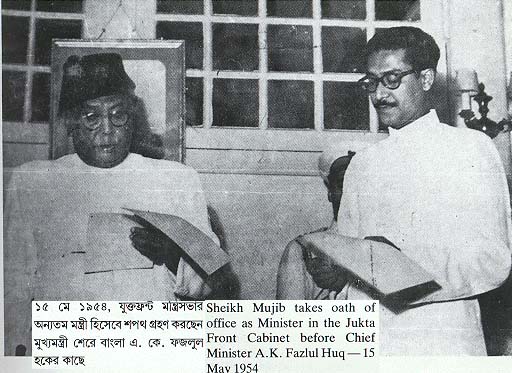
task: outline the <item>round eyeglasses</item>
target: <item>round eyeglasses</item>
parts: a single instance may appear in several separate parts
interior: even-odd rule
[[[392,71],[384,73],[380,78],[372,75],[366,75],[358,81],[358,82],[365,91],[371,93],[375,92],[380,82],[387,88],[393,90],[398,88],[401,84],[402,78],[417,71],[415,70],[409,70],[402,72],[396,71]]]
[[[99,128],[101,124],[104,114],[94,111],[87,111],[81,114],[81,120],[83,124],[87,129],[91,130],[95,130]],[[110,122],[116,127],[123,127],[128,121],[130,117],[129,113],[125,109],[119,108],[115,108],[108,111],[108,118]]]

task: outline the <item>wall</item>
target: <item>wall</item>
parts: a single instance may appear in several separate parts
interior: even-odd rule
[[[93,39],[99,38],[124,39],[153,39],[155,34],[155,26],[153,18],[136,16],[139,14],[155,14],[156,8],[156,1],[123,0],[123,6],[122,11],[118,11],[119,6],[119,2],[108,0],[85,0],[84,7],[85,18],[91,20],[85,23],[83,37]]]
[[[508,0],[444,0],[448,10],[448,15],[445,28],[447,36],[448,56],[448,63],[452,71],[452,79],[456,70],[463,67],[470,68],[477,72],[479,81],[485,84],[487,94],[491,95],[493,99],[489,104],[489,118],[498,122],[507,115],[507,108],[506,87],[507,77],[505,59],[505,43],[503,9]],[[512,173],[511,162],[511,149],[510,134],[501,134],[494,140],[503,160],[509,178]],[[460,109],[460,98],[454,95],[453,102],[454,116]],[[478,105],[473,102],[473,111],[477,111]],[[512,37],[509,30],[508,38]]]
[[[507,87],[508,109],[508,119],[512,121],[512,1],[504,1],[503,4],[504,33],[503,37],[505,46],[506,72],[507,80],[508,84]],[[509,146],[508,153],[510,157],[508,161],[509,169],[512,169],[512,132],[510,132],[508,138]],[[509,186],[512,190],[512,183],[509,183]],[[512,178],[509,177],[509,180],[512,180]]]
[[[510,79],[512,72],[512,1],[504,1],[503,4],[504,33],[505,53],[507,71],[507,75]],[[512,102],[510,102],[512,97],[509,97],[509,111],[512,115]],[[512,96],[512,87],[509,87],[509,96]],[[509,79],[509,85],[511,82]]]

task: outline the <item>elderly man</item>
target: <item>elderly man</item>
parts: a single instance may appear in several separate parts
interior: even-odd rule
[[[59,107],[59,118],[65,121],[76,152],[53,161],[33,161],[15,169],[6,190],[4,258],[5,300],[5,355],[23,352],[23,345],[31,349],[31,300],[166,300],[180,298],[204,299],[211,289],[185,260],[171,250],[160,252],[148,252],[143,244],[144,230],[131,232],[135,248],[129,246],[129,227],[126,233],[127,249],[150,258],[155,264],[122,267],[120,260],[111,254],[108,246],[98,252],[91,249],[87,237],[102,226],[92,224],[93,214],[125,212],[124,207],[178,215],[197,227],[216,241],[209,225],[206,202],[197,173],[181,163],[147,158],[130,152],[138,133],[145,133],[138,128],[134,91],[135,85],[125,71],[120,56],[116,54],[95,54],[82,57],[71,56],[65,64]],[[101,256],[108,266],[95,271],[91,264]]]
[[[367,44],[367,74],[360,81],[376,110],[381,125],[389,127],[389,137],[357,154],[353,159],[346,173],[338,220],[338,233],[352,237],[383,236],[399,247],[402,252],[432,274],[441,288],[397,313],[381,305],[381,355],[486,355],[477,295],[498,287],[509,276],[511,259],[511,228],[509,195],[502,162],[491,140],[481,132],[451,127],[440,122],[435,111],[430,109],[429,94],[435,78],[439,49],[432,37],[418,28],[397,27],[379,31]],[[366,299],[371,295],[353,282],[347,289],[347,299]]]
[[[278,270],[277,283],[277,299],[335,299],[346,285],[346,274],[339,268],[335,266],[329,258],[317,256],[302,246],[294,239],[288,243],[282,255]],[[354,153],[343,149],[337,146],[333,146],[323,152],[319,159],[318,165],[321,177],[328,191],[328,199],[332,206],[333,212],[333,221],[329,227],[321,229],[316,232],[336,232],[338,211],[343,191],[343,182],[346,170]],[[330,270],[325,270],[326,266]]]

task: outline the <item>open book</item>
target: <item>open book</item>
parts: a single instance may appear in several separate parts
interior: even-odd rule
[[[378,293],[379,298],[404,302],[411,302],[419,300],[424,296],[440,288],[431,274],[396,248],[387,244],[370,240],[354,238],[326,232],[318,232],[302,236],[297,239],[300,245],[314,253],[327,256],[333,260],[335,264],[345,269],[352,275],[363,282],[365,286]]]
[[[210,275],[229,262],[228,256],[215,241],[198,228],[179,216],[139,210],[125,209],[132,214],[102,213],[90,214],[87,233],[87,245],[85,265],[87,272],[100,272],[105,271],[150,268],[154,267],[152,261],[140,253],[132,246],[130,238],[130,229],[135,226],[150,226],[159,230],[177,244],[187,256],[187,260],[191,260],[204,271],[206,275]]]

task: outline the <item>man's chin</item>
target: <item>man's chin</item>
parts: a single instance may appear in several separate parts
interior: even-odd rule
[[[380,127],[399,129],[403,127],[405,123],[395,116],[393,115],[379,115],[379,121]]]
[[[396,124],[396,122],[391,118],[379,117],[379,121],[380,127],[382,127],[389,128],[387,127],[395,128]]]
[[[128,153],[122,155],[118,154],[98,154],[94,156],[88,157],[83,157],[79,155],[82,160],[87,164],[94,167],[103,168],[110,168],[114,167],[118,165],[124,161],[128,155]]]

